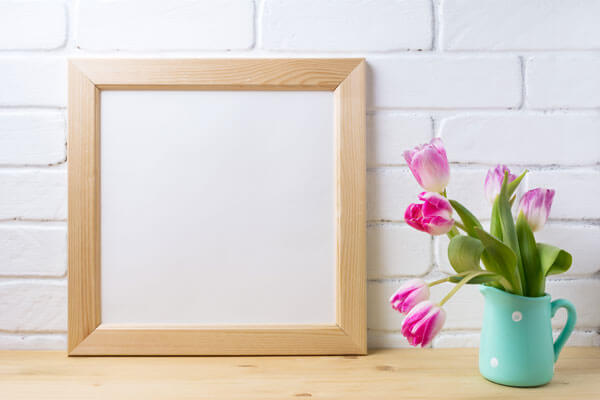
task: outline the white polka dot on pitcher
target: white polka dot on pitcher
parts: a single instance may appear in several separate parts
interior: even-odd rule
[[[496,368],[497,367],[499,363],[497,358],[493,357],[490,361],[490,365],[492,368]]]
[[[522,313],[518,311],[516,311],[512,313],[512,320],[516,322],[518,322],[522,320]]]

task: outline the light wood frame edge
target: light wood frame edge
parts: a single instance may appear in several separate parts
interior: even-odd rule
[[[147,60],[71,59],[69,63],[69,138],[68,147],[69,199],[68,239],[69,243],[68,355],[287,355],[366,354],[366,254],[365,67],[364,59],[299,59]],[[336,325],[323,325],[183,327],[109,326],[101,323],[100,296],[100,170],[99,145],[100,91],[109,89],[212,90],[334,90],[335,112],[337,199],[337,244]]]

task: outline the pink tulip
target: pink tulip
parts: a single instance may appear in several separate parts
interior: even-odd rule
[[[392,308],[402,313],[408,313],[414,306],[423,301],[429,299],[429,287],[426,282],[420,279],[414,279],[408,281],[403,285],[391,296],[390,301]]]
[[[423,144],[403,153],[405,159],[410,169],[417,181],[425,190],[433,192],[443,192],[449,182],[450,174],[448,162],[445,150],[441,138],[434,138],[429,143]]]
[[[519,204],[519,213],[523,212],[532,231],[535,232],[541,229],[544,225],[549,215],[555,193],[555,191],[551,189],[536,188],[525,193]]]
[[[509,173],[508,178],[509,183],[513,181],[517,178],[516,175],[512,174],[508,168],[504,165],[498,165],[494,168],[488,170],[485,180],[484,187],[486,196],[489,202],[493,204],[497,196],[499,195],[506,171]]]
[[[437,193],[429,192],[422,192],[418,197],[425,203],[414,203],[409,205],[405,212],[404,218],[407,224],[418,230],[434,235],[442,235],[447,233],[452,229],[454,222],[452,218],[452,208],[449,201],[444,197]]]
[[[428,300],[426,300],[416,305],[408,314],[403,321],[401,327],[401,332],[407,339],[410,345],[415,346],[421,345],[421,347],[427,346],[439,332],[442,328],[446,318],[446,314],[443,308]]]

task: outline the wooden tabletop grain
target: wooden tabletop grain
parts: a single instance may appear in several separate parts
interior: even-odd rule
[[[8,351],[0,352],[0,398],[9,400],[24,399],[129,399],[297,399],[460,399],[600,399],[600,348],[566,348],[557,363],[555,378],[550,384],[538,388],[520,389],[497,385],[482,379],[477,370],[477,349],[429,349],[371,350],[369,356],[263,357],[66,357],[65,352],[36,352]]]

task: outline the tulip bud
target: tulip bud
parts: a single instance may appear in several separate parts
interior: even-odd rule
[[[509,173],[508,178],[508,183],[512,182],[517,178],[516,175],[512,174],[508,168],[504,165],[498,165],[494,168],[490,169],[487,173],[484,184],[485,194],[489,202],[493,204],[496,198],[500,193],[506,170]]]
[[[446,314],[443,308],[428,300],[426,300],[416,305],[408,314],[403,321],[401,327],[401,331],[404,337],[406,337],[410,345],[424,347],[431,343],[434,337],[439,333],[443,326],[446,318]]]
[[[420,279],[414,279],[408,281],[403,285],[391,296],[390,301],[392,308],[402,313],[408,313],[414,306],[423,301],[429,299],[429,287],[426,282]]]
[[[425,203],[414,203],[409,205],[405,212],[404,218],[407,224],[418,230],[434,235],[442,235],[447,233],[452,229],[454,222],[452,218],[452,208],[450,202],[444,197],[437,193],[429,192],[422,192],[418,197]]]
[[[523,212],[530,227],[533,232],[539,231],[544,225],[548,218],[555,193],[555,191],[551,189],[536,188],[525,193],[519,204],[519,213]]]
[[[428,191],[435,192],[443,192],[449,181],[450,174],[448,161],[441,138],[434,138],[429,143],[423,144],[403,153],[405,159],[412,173],[421,187]]]

